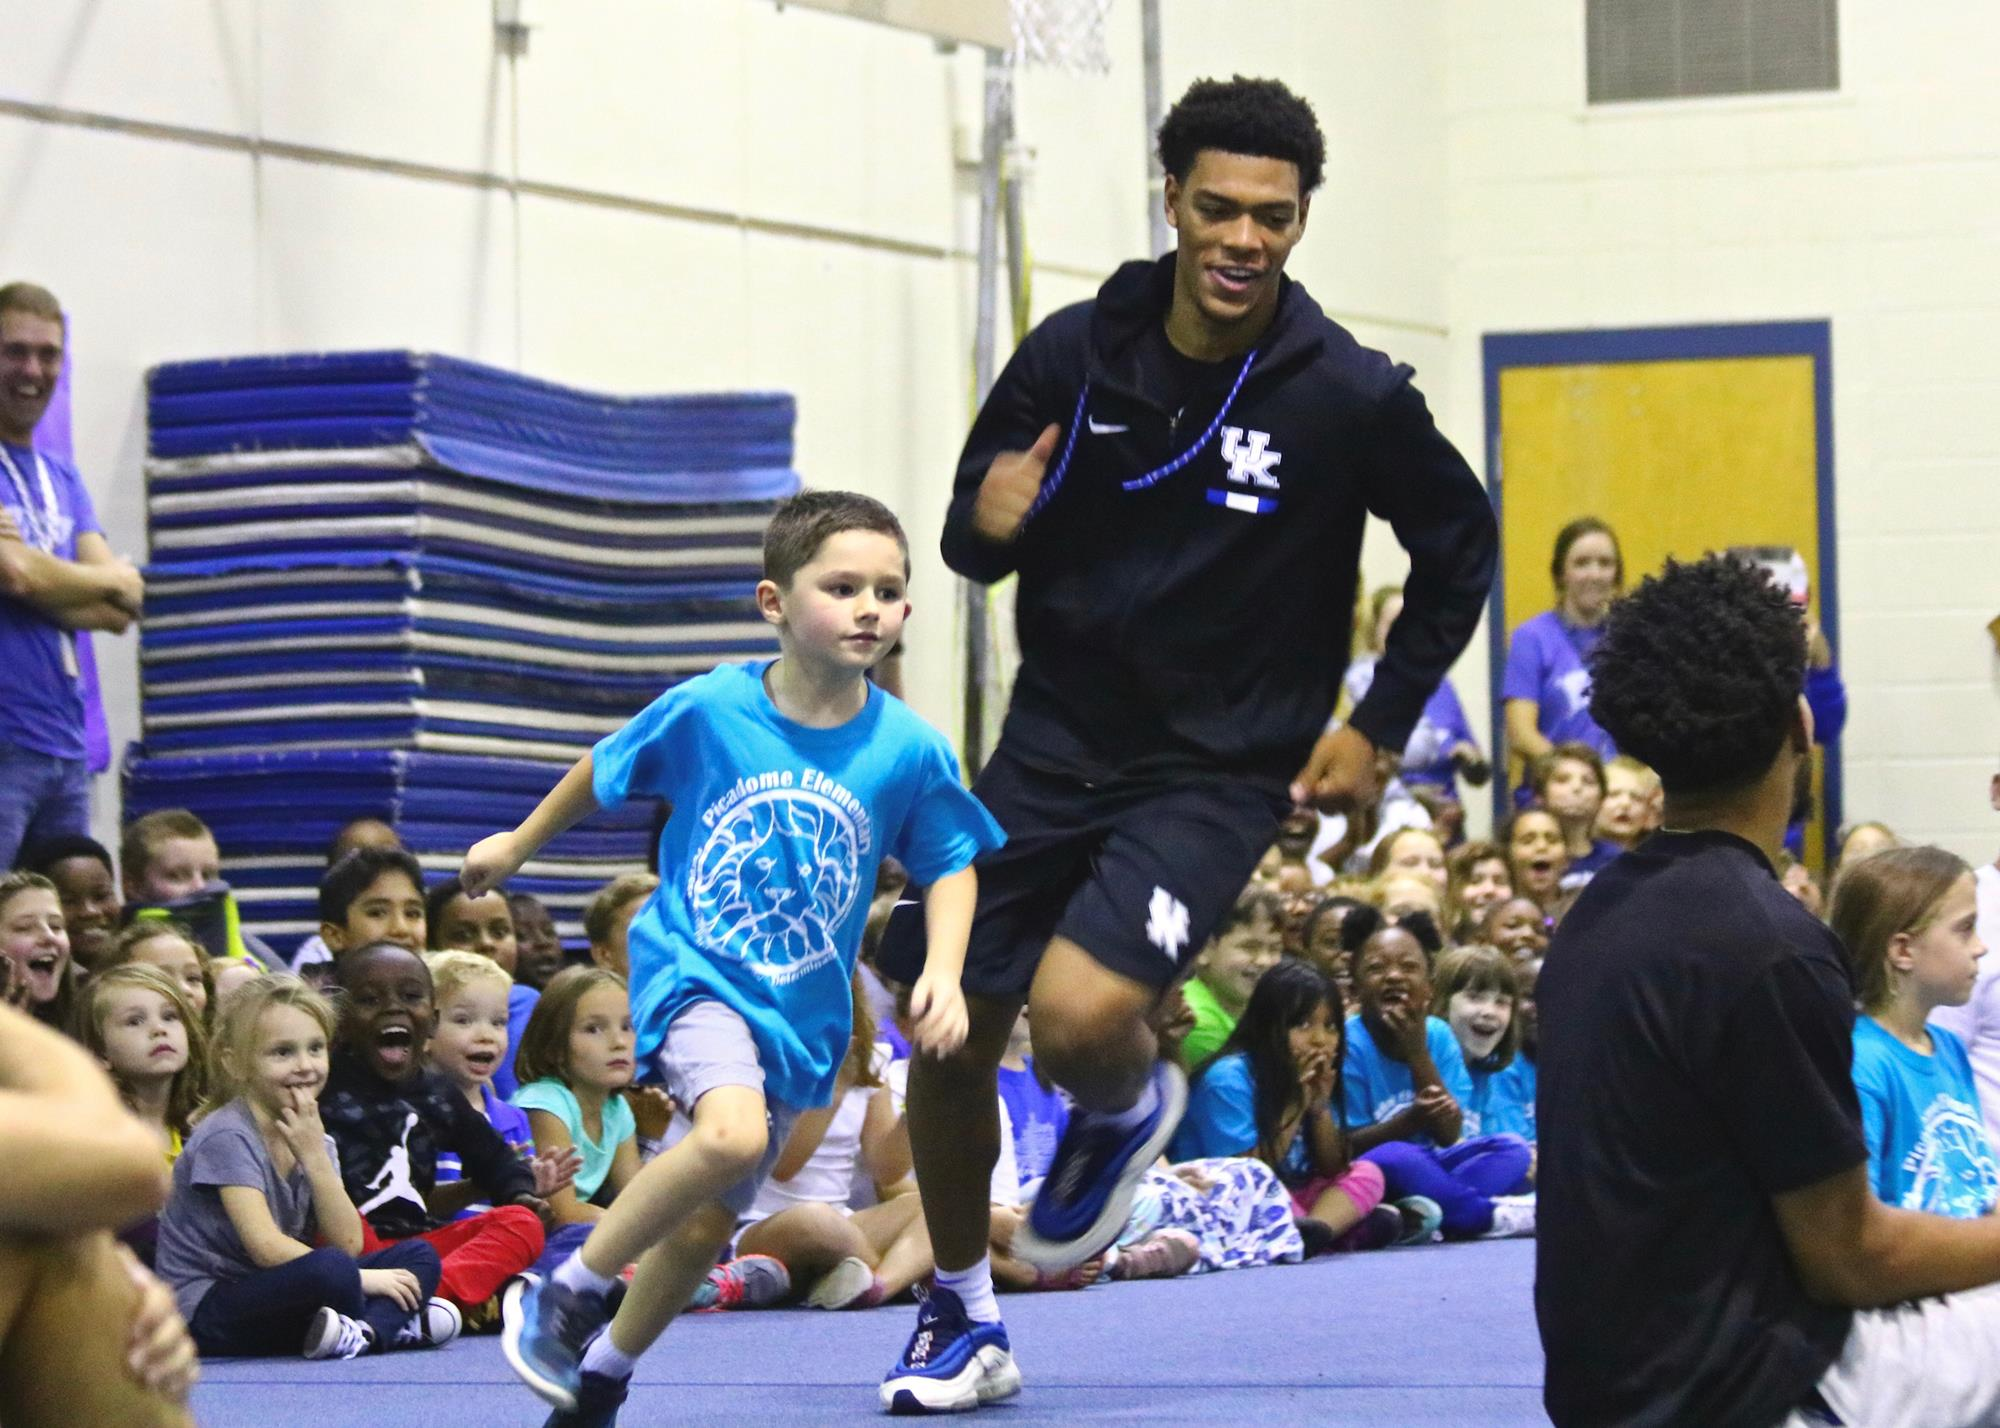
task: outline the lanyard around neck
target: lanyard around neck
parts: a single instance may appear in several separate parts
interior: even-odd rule
[[[1120,483],[1120,489],[1128,493],[1147,489],[1183,469],[1213,440],[1221,428],[1257,356],[1254,348],[1246,356],[1219,410],[1208,426],[1190,446],[1164,464],[1139,476]],[[1045,482],[1029,510],[1027,519],[1032,520],[1053,498],[1067,474],[1080,430],[1085,422],[1090,384],[1087,378],[1078,398],[1056,467]]]
[[[46,463],[39,451],[31,451],[40,494],[39,505],[32,493],[26,478],[15,462],[12,451],[0,442],[0,459],[23,509],[22,536],[30,544],[46,553],[54,553],[53,526],[59,514],[58,502]]]

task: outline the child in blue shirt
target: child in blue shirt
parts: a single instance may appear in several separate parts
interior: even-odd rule
[[[1532,1233],[1533,1202],[1517,1198],[1526,1188],[1532,1150],[1519,1135],[1463,1137],[1466,1107],[1474,1098],[1471,1077],[1449,1024],[1428,1014],[1433,998],[1429,956],[1410,930],[1387,922],[1367,907],[1351,912],[1343,925],[1343,940],[1356,947],[1354,972],[1359,1012],[1347,1021],[1342,1070],[1345,1115],[1355,1150],[1382,1167],[1391,1201],[1414,1195],[1435,1201],[1442,1212],[1441,1230],[1449,1238]]]
[[[960,981],[976,891],[974,856],[1003,842],[1000,828],[963,786],[948,742],[865,676],[896,643],[907,615],[908,545],[898,521],[881,503],[847,492],[803,493],[780,506],[767,529],[757,608],[779,634],[779,658],[723,667],[674,687],[577,763],[519,828],[484,839],[469,851],[460,877],[470,896],[498,886],[549,840],[598,807],[648,795],[672,806],[657,851],[663,882],[633,919],[628,936],[638,1060],[660,1068],[676,1101],[692,1113],[692,1131],[632,1177],[576,1255],[523,1297],[502,1332],[508,1361],[566,1425],[608,1423],[625,1397],[635,1360],[686,1304],[755,1198],[799,1112],[829,1104],[851,1034],[850,982],[881,858],[893,855],[924,886],[929,955],[912,992],[913,1040],[921,1054],[946,1055],[963,1043],[968,1018]],[[615,1274],[635,1260],[639,1267],[613,1319],[606,1301]],[[1005,1356],[1004,1333],[979,1350]]]
[[[1869,1157],[1870,1181],[1878,1198],[1890,1205],[1957,1218],[1977,1218],[1991,1212],[2000,1193],[2000,1172],[1983,1122],[1975,1081],[1964,1046],[1952,1032],[1925,1024],[1933,1010],[1967,1002],[1984,948],[1977,934],[1975,879],[1962,859],[1937,847],[1892,849],[1842,867],[1829,920],[1853,959],[1862,1014],[1854,1020],[1852,1069]]]
[[[1434,976],[1433,1017],[1444,1017],[1465,1059],[1471,1083],[1471,1096],[1463,1105],[1466,1136],[1512,1134],[1532,1143],[1535,1138],[1534,1067],[1523,1053],[1520,978],[1513,963],[1496,948],[1473,945],[1451,949],[1439,959]]]

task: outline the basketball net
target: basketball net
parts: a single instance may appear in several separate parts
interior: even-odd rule
[[[1078,75],[1103,75],[1112,67],[1105,39],[1105,25],[1112,0],[1011,0],[1015,44],[1013,54],[1015,64],[1044,67]]]

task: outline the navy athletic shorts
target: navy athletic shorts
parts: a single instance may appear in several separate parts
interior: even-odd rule
[[[1002,748],[981,773],[972,790],[1009,835],[1006,844],[977,860],[978,894],[963,983],[966,994],[1001,1001],[1025,1000],[1044,949],[1055,935],[1074,941],[1109,970],[1162,990],[1180,979],[1249,880],[1290,807],[1287,799],[1220,776],[1114,787],[1028,766]],[[899,905],[885,931],[876,962],[888,977],[913,983],[922,971],[925,943],[921,904]]]

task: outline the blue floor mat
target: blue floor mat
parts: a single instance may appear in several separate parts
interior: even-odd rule
[[[1547,1423],[1540,1404],[1542,1362],[1532,1311],[1533,1245],[1519,1240],[1338,1257],[1303,1266],[1227,1273],[1180,1281],[1103,1285],[1083,1292],[1003,1297],[1002,1305],[1028,1387],[1015,1401],[981,1411],[976,1421],[998,1427],[1048,1423],[1365,1425],[1369,1428],[1510,1428]],[[688,1316],[641,1363],[623,1425],[881,1423],[874,1387],[903,1345],[915,1310],[895,1306],[851,1315],[795,1311]],[[321,1428],[430,1428],[540,1424],[547,1411],[511,1378],[494,1339],[484,1337],[428,1352],[321,1365],[293,1360],[211,1363],[195,1398],[204,1428],[296,1423]]]

